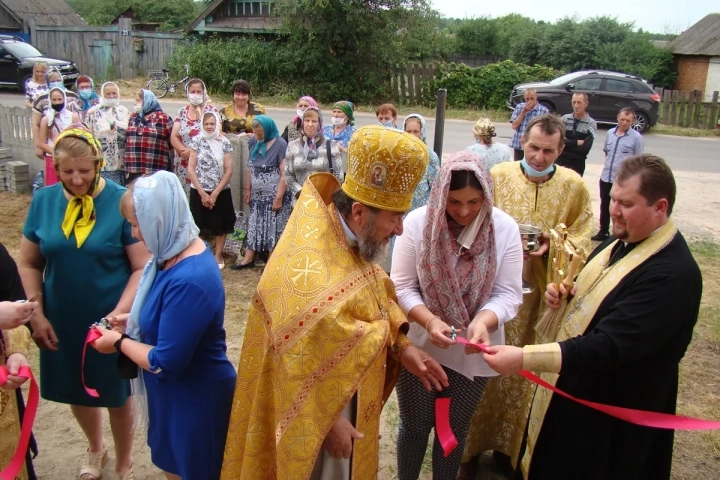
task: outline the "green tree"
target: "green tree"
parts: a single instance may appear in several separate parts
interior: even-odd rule
[[[138,0],[68,0],[68,5],[91,25],[109,25],[115,17],[132,6],[135,14],[134,21],[146,23],[159,23],[161,31],[169,31],[184,28],[193,20],[204,7],[203,3],[192,0],[154,0],[150,1]]]
[[[478,18],[466,20],[458,27],[456,35],[457,39],[457,48],[460,53],[479,55],[496,55],[498,50],[497,46],[498,38],[498,22],[490,17],[482,17]]]

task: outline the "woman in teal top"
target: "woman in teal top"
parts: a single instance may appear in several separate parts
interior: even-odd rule
[[[41,189],[35,194],[24,225],[20,256],[20,271],[25,292],[43,292],[42,303],[31,321],[33,338],[40,349],[41,395],[47,400],[70,404],[73,413],[88,439],[89,447],[79,475],[85,480],[98,479],[109,458],[102,434],[102,419],[100,407],[108,408],[115,442],[116,470],[121,478],[132,478],[132,404],[129,400],[129,382],[119,377],[116,355],[102,355],[91,348],[87,350],[84,371],[81,367],[83,345],[90,326],[105,317],[110,318],[130,311],[142,270],[149,257],[146,247],[132,238],[130,224],[123,219],[118,206],[125,189],[98,176],[104,162],[100,143],[85,128],[72,126],[59,135],[54,148],[54,160],[60,183]],[[100,397],[95,398],[86,392],[81,378],[83,372],[87,387],[96,389]]]

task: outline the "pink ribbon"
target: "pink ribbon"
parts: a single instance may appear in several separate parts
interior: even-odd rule
[[[436,434],[444,452],[444,457],[449,456],[452,451],[456,448],[458,444],[457,440],[452,431],[449,418],[450,414],[450,398],[437,398],[435,402],[435,426]]]
[[[30,379],[30,386],[29,395],[21,426],[20,438],[14,454],[10,462],[0,473],[0,480],[14,480],[23,467],[32,433],[32,429],[37,411],[39,402],[39,389],[31,370],[28,366],[21,366],[17,376]],[[5,366],[0,366],[0,385],[5,384],[10,374]]]
[[[89,388],[85,383],[84,372],[86,351],[89,344],[102,337],[102,335],[95,327],[90,328],[86,337],[85,342],[83,346],[81,366],[81,378],[83,386],[86,392],[91,396],[95,398],[99,398],[99,394],[96,389]]]
[[[682,430],[709,430],[720,429],[720,422],[699,419],[677,415],[619,407],[580,399],[569,394],[546,382],[529,371],[523,370],[518,373],[530,381],[550,390],[555,393],[583,405],[636,425],[665,429]],[[447,457],[457,445],[457,441],[449,427],[449,399],[436,399],[436,433]],[[467,339],[458,336],[456,339],[458,343],[475,347],[488,354],[486,345],[470,343]],[[441,409],[438,405],[439,400],[447,400],[447,407]],[[446,418],[439,419],[437,415],[446,415]],[[447,429],[440,429],[441,425],[448,425]]]

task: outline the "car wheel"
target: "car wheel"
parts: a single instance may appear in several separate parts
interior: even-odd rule
[[[19,78],[18,83],[18,87],[23,95],[25,92],[25,86],[26,82],[32,78],[32,74],[28,74],[24,76]]]
[[[550,113],[554,113],[555,111],[555,110],[554,106],[550,103],[546,101],[539,101],[538,103],[546,108],[547,108]]]
[[[635,120],[632,125],[632,128],[640,133],[646,132],[649,128],[649,120],[646,114],[639,112],[635,112]]]

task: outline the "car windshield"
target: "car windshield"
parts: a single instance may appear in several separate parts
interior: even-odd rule
[[[19,58],[31,57],[40,56],[44,56],[41,52],[31,45],[24,43],[16,42],[18,43],[3,43],[2,47],[15,56]]]
[[[584,73],[582,72],[573,72],[575,73],[570,73],[559,77],[552,80],[548,83],[551,85],[557,86],[558,85],[562,85],[580,76],[584,75]]]

